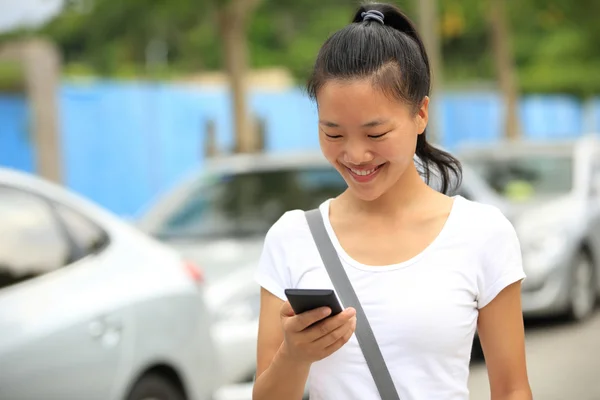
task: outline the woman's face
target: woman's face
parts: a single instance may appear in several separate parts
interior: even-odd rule
[[[369,79],[344,82],[330,80],[319,90],[317,98],[319,119],[319,135],[322,152],[327,159],[340,173],[348,184],[350,190],[359,198],[366,201],[375,200],[397,183],[409,166],[414,165],[413,160],[418,135],[424,131],[427,123],[429,98],[425,98],[416,116],[407,104],[392,100],[379,90],[373,87]]]

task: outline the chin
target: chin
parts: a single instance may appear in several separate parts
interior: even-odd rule
[[[358,199],[362,201],[368,202],[377,200],[383,195],[385,191],[380,189],[368,190],[360,189],[349,185],[350,192]]]

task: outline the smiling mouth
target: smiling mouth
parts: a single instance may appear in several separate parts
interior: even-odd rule
[[[385,164],[378,165],[378,166],[367,170],[365,169],[360,169],[360,170],[348,167],[346,167],[350,173],[351,172],[354,176],[355,175],[359,177],[368,177],[374,174],[382,167],[387,163],[383,163]]]

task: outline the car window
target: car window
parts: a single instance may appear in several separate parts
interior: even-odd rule
[[[469,164],[487,183],[497,194],[516,201],[527,201],[535,199],[553,198],[557,195],[571,192],[573,185],[573,176],[574,162],[573,155],[535,154],[525,156],[516,156],[497,158],[490,157],[486,158],[478,156],[465,159]]]
[[[155,215],[161,215],[143,228],[158,237],[211,237],[264,235],[270,226],[286,211],[296,209],[310,209],[316,207],[325,200],[338,195],[347,187],[345,181],[335,169],[329,167],[260,171],[247,173],[206,177],[184,198],[160,210],[156,210]]]
[[[44,274],[65,266],[70,261],[70,248],[66,239],[59,227],[48,203],[36,196],[16,189],[0,186],[0,289]]]
[[[109,239],[107,234],[104,230],[84,216],[68,207],[61,204],[54,204],[57,213],[63,222],[78,249],[83,253],[79,256],[85,256],[96,253],[104,248],[108,243]]]

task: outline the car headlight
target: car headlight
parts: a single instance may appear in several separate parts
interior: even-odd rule
[[[530,237],[528,240],[524,240],[522,244],[522,249],[525,254],[543,254],[548,255],[561,253],[564,249],[567,243],[567,236],[563,231],[549,230],[544,231],[540,231],[538,235]]]
[[[528,232],[527,236],[523,235],[521,242],[521,247],[523,255],[524,267],[529,280],[533,282],[543,278],[548,271],[555,265],[557,260],[561,259],[565,252],[568,244],[569,233],[563,229],[556,229],[549,228],[545,229],[539,229],[534,232]]]

